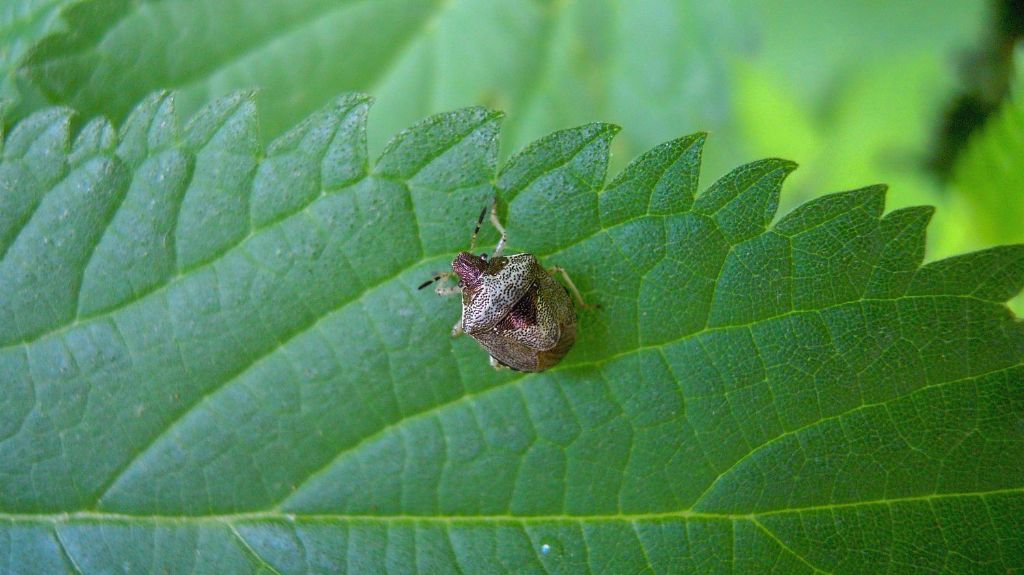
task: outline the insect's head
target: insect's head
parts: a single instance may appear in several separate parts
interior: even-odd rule
[[[459,253],[452,262],[452,270],[459,276],[461,284],[465,286],[475,286],[480,282],[480,278],[484,273],[487,268],[487,260],[485,255],[478,256],[464,251]]]
[[[501,237],[495,248],[493,257],[489,258],[485,252],[478,255],[473,254],[482,222],[488,211],[488,207],[482,208],[471,237],[469,249],[458,254],[451,264],[454,272],[460,279],[459,286],[472,291],[480,285],[482,276],[487,275],[494,275],[506,265],[508,259],[500,256],[506,240],[506,234],[497,217],[496,202],[490,205],[491,220],[497,230],[501,233]],[[422,289],[443,278],[450,277],[449,273],[440,273],[418,287]]]
[[[481,211],[471,237],[469,250],[460,252],[452,262],[452,269],[460,278],[460,286],[474,288],[480,283],[480,278],[488,271],[489,261],[486,252],[479,255],[473,254],[479,232],[484,218],[488,211],[488,207],[484,207]],[[491,206],[492,220],[503,234],[503,230],[498,223],[493,202]],[[500,254],[500,248],[503,243],[503,239],[496,251],[496,256]]]

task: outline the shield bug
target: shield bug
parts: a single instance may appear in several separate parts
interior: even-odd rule
[[[590,308],[564,269],[557,267],[544,269],[533,254],[525,253],[502,256],[507,234],[497,217],[496,204],[490,206],[490,220],[501,236],[492,256],[473,254],[478,233],[488,209],[482,210],[471,238],[469,251],[460,252],[451,263],[453,272],[442,272],[420,285],[420,290],[436,282],[458,277],[458,286],[448,286],[439,282],[435,290],[439,295],[462,294],[462,317],[451,330],[454,337],[466,332],[489,352],[491,365],[496,368],[508,367],[518,371],[537,372],[550,368],[561,360],[575,343],[577,318],[570,291],[582,307]],[[563,286],[552,276],[556,273],[562,276],[567,286]]]

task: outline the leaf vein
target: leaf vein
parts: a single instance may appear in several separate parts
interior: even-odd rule
[[[243,552],[254,560],[260,565],[268,569],[273,573],[277,575],[281,575],[281,573],[264,559],[261,555],[254,550],[248,542],[238,531],[234,524],[228,523],[228,528],[241,547]]]
[[[752,517],[750,520],[755,526],[771,539],[785,551],[797,559],[811,569],[815,573],[822,573],[827,574],[831,573],[818,567],[801,555],[797,553],[787,545],[761,522],[757,517]]]
[[[689,508],[696,509],[701,502],[726,475],[759,452],[782,440],[824,423],[835,420],[841,421],[844,417],[862,410],[886,406],[892,402],[937,388],[974,381],[987,376],[1012,370],[1023,364],[1018,364],[954,380],[931,383],[918,388],[907,394],[897,395],[875,403],[862,404],[834,415],[822,418],[785,432],[772,438],[757,446],[720,473],[698,497]]]
[[[84,575],[84,573],[70,553],[56,525],[54,525],[53,534],[59,550],[69,569],[69,571],[75,575]]]
[[[387,276],[376,283],[368,286],[351,298],[340,303],[280,340],[278,344],[258,354],[250,361],[226,379],[208,390],[194,402],[188,405],[164,427],[162,431],[156,435],[149,441],[124,465],[117,470],[112,477],[103,484],[98,491],[94,504],[100,505],[105,496],[114,488],[125,472],[162,438],[166,435],[198,406],[210,398],[219,391],[238,379],[254,366],[281,349],[291,341],[331,315],[351,304],[358,301],[368,293],[394,279],[408,268],[404,268],[393,275]],[[412,267],[420,264],[427,260],[421,260],[408,265]]]

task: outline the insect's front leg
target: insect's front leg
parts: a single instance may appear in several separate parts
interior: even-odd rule
[[[495,248],[492,258],[497,258],[501,256],[504,247],[507,240],[507,233],[505,229],[501,224],[497,214],[497,204],[495,200],[491,207],[490,214],[490,221],[495,228],[500,234],[500,238],[498,243]]]
[[[464,326],[463,322],[464,316],[464,311],[462,316],[460,314],[460,318],[453,327],[451,331],[451,335],[453,338],[461,335],[464,331]]]

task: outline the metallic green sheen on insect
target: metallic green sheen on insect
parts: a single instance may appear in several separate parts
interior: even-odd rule
[[[437,281],[455,276],[459,277],[458,286],[438,285],[435,291],[441,295],[462,294],[462,315],[451,332],[454,337],[466,332],[489,352],[491,365],[497,368],[506,367],[525,372],[539,372],[554,366],[567,354],[576,340],[577,317],[569,289],[581,306],[586,307],[578,290],[564,269],[556,267],[545,270],[531,253],[523,253],[506,256],[501,255],[508,236],[497,218],[496,205],[491,206],[490,221],[502,235],[492,256],[472,254],[481,224],[487,212],[486,207],[481,213],[471,239],[470,251],[460,252],[452,262],[453,272],[440,273],[418,287],[422,289]],[[553,273],[559,273],[567,283],[568,289],[555,280]]]

